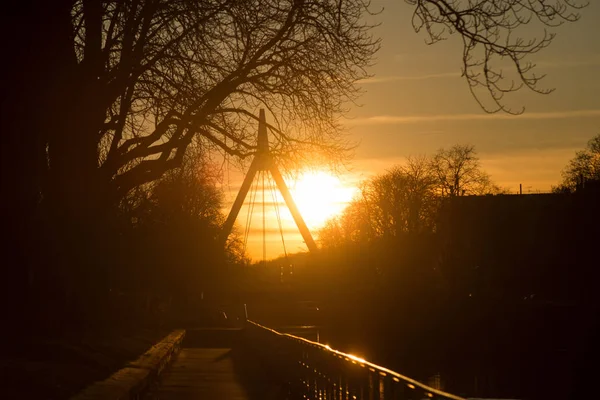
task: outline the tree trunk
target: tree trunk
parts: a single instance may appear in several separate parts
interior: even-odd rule
[[[46,254],[39,236],[40,208],[47,170],[45,122],[49,107],[48,101],[50,88],[49,79],[57,70],[55,61],[61,58],[56,49],[56,44],[61,35],[59,16],[64,15],[68,24],[71,1],[35,2],[15,2],[7,9],[2,22],[2,36],[5,40],[4,52],[10,56],[9,62],[5,63],[5,79],[2,84],[2,121],[1,125],[2,149],[2,210],[5,217],[3,224],[7,234],[3,242],[5,262],[2,293],[6,298],[2,303],[7,308],[4,317],[15,322],[15,327],[22,326],[26,329],[27,316],[31,313],[31,284],[39,275],[37,267]],[[70,27],[63,24],[63,32],[70,36]]]
[[[75,292],[91,294],[92,298],[105,287],[106,276],[105,250],[110,239],[108,213],[111,197],[108,190],[108,179],[98,172],[98,134],[104,115],[96,79],[82,73],[74,53],[70,15],[72,0],[25,4],[11,11],[6,37],[14,37],[15,41],[9,44],[8,51],[12,56],[9,73],[10,81],[3,85],[2,102],[2,210],[7,217],[6,224],[10,239],[3,243],[8,260],[2,293],[7,297],[8,318],[24,322],[24,315],[47,314],[49,305],[63,315],[67,305],[60,301]]]

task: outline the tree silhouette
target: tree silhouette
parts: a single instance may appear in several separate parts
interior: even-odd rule
[[[438,200],[435,192],[437,184],[436,177],[427,157],[408,157],[406,165],[396,167],[365,184],[361,192],[367,205],[374,231],[381,237],[392,236],[398,236],[405,233],[418,233],[432,229]]]
[[[273,127],[275,152],[289,154],[303,150],[320,151],[332,158],[347,146],[335,120],[343,104],[356,96],[355,81],[366,76],[365,69],[378,46],[361,17],[368,10],[362,1],[329,2],[291,1],[240,2],[225,0],[212,2],[148,0],[144,1],[101,2],[82,0],[46,4],[15,17],[29,18],[32,13],[51,22],[47,32],[31,34],[30,54],[26,57],[16,50],[16,64],[31,70],[34,62],[45,63],[46,72],[42,80],[36,75],[15,72],[15,77],[40,83],[35,108],[29,107],[30,118],[41,125],[21,127],[38,138],[37,162],[47,180],[45,199],[54,199],[66,209],[93,208],[100,200],[115,203],[134,187],[159,178],[165,171],[179,166],[188,147],[196,145],[241,157],[252,154],[254,149],[255,126],[251,122],[258,107],[267,107],[276,118],[277,128]],[[20,99],[23,107],[34,100],[29,97]]]
[[[541,0],[484,0],[480,1],[434,0],[406,0],[414,9],[412,23],[417,32],[423,30],[427,33],[430,45],[445,39],[450,35],[456,34],[461,38],[463,45],[463,75],[467,81],[471,92],[482,108],[488,112],[504,111],[515,114],[523,113],[524,109],[515,110],[506,104],[505,95],[524,88],[543,94],[551,92],[553,89],[543,89],[539,84],[545,75],[534,73],[535,64],[526,58],[549,46],[556,34],[547,29],[554,28],[566,22],[573,22],[579,19],[578,11],[585,7],[588,3],[579,3],[575,0],[559,0],[548,2]],[[526,33],[535,31],[530,28],[526,30],[522,27],[528,24],[533,25],[544,33],[540,36]],[[506,62],[512,67],[507,74]]]
[[[600,182],[600,134],[598,134],[589,140],[585,149],[577,152],[574,158],[570,160],[568,164],[562,171],[562,181],[557,187],[553,187],[553,191],[558,192],[572,192],[585,185],[586,182],[595,181]]]
[[[492,183],[488,174],[481,169],[480,164],[473,145],[456,145],[448,149],[439,149],[432,160],[432,167],[437,176],[439,188],[442,196],[454,197],[474,194],[477,195],[499,193],[500,191],[499,187]]]
[[[2,34],[6,40],[5,53],[12,55],[2,85],[2,182],[7,196],[3,196],[2,209],[11,211],[6,223],[8,230],[15,233],[5,245],[16,263],[6,281],[27,285],[30,267],[44,272],[65,268],[56,279],[72,275],[75,287],[82,277],[99,288],[103,281],[93,278],[114,264],[109,248],[118,246],[119,205],[131,190],[160,178],[164,173],[181,165],[185,155],[192,147],[219,151],[241,158],[255,152],[255,110],[264,106],[276,119],[271,129],[273,153],[292,161],[302,159],[302,155],[340,157],[348,145],[336,120],[344,104],[358,95],[354,83],[367,75],[365,70],[378,46],[362,16],[369,11],[363,1],[263,1],[127,0],[109,3],[92,0],[59,0],[51,2],[35,1],[15,4],[6,11]],[[42,268],[44,256],[54,268]],[[42,278],[50,286],[59,288],[61,284]],[[10,285],[12,290],[24,292],[21,286]]]
[[[441,149],[432,157],[421,156],[415,157],[408,157],[405,164],[395,167],[383,174],[363,182],[358,196],[352,200],[341,216],[334,218],[326,223],[319,233],[319,241],[323,247],[338,247],[351,243],[366,243],[383,239],[393,239],[409,235],[434,233],[439,207],[443,198],[471,195],[497,194],[502,191],[491,180],[489,175],[481,168],[473,145],[456,145],[449,149]]]
[[[358,243],[365,243],[384,238],[395,238],[402,235],[429,232],[433,230],[439,199],[437,177],[428,158],[424,156],[408,157],[406,164],[395,167],[385,173],[362,183],[359,195],[350,203],[341,216],[332,219],[319,231],[319,240],[323,247],[337,247],[351,242]]]
[[[181,167],[168,172],[150,187],[140,193],[130,213],[134,218],[131,242],[136,244],[138,250],[130,252],[133,257],[129,264],[140,264],[143,268],[134,268],[136,276],[149,276],[150,282],[146,287],[171,296],[191,296],[198,293],[198,287],[216,286],[215,280],[219,272],[228,264],[239,262],[245,257],[235,246],[236,236],[232,236],[233,243],[223,251],[218,241],[225,218],[222,212],[222,192],[215,186],[219,171],[214,168],[205,160],[199,157],[186,156]]]
[[[408,197],[408,207],[407,232],[417,233],[425,231],[431,231],[434,225],[434,219],[439,201],[435,192],[437,181],[434,172],[428,159],[424,156],[412,157],[408,156],[406,165],[402,166],[402,169],[407,181]]]
[[[332,248],[347,245],[352,243],[363,244],[372,242],[377,236],[371,215],[371,207],[364,196],[360,195],[351,201],[345,209],[342,215],[328,220],[318,233],[318,240],[321,246],[325,248]],[[364,190],[364,184],[362,190]]]

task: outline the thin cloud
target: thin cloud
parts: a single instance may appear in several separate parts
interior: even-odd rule
[[[438,79],[462,77],[462,74],[458,72],[446,72],[444,73],[440,73],[423,75],[409,76],[404,76],[400,75],[396,76],[389,76],[373,77],[358,81],[362,84],[373,84],[394,82],[401,81],[426,80],[431,79]],[[552,60],[533,62],[537,67],[548,68],[566,68],[588,66],[595,66],[600,65],[600,57],[592,57],[588,59],[570,60],[550,61]],[[512,64],[506,64],[505,67],[509,68],[513,66]]]
[[[416,76],[388,76],[376,77],[368,78],[358,82],[362,84],[367,84],[386,83],[400,81],[421,80],[460,77],[461,75],[460,73],[452,72],[445,73],[431,74],[426,75]]]
[[[449,114],[427,115],[419,115],[399,116],[383,115],[364,118],[350,119],[345,123],[351,125],[390,124],[400,124],[439,121],[466,121],[489,120],[534,120],[557,119],[575,118],[596,117],[600,116],[600,109],[592,109],[590,110],[577,110],[549,112],[537,112],[525,113],[520,115],[498,114]]]
[[[570,60],[545,61],[534,62],[534,64],[539,67],[548,68],[568,68],[575,67],[592,66],[596,66],[600,65],[600,56],[596,56],[588,59]]]

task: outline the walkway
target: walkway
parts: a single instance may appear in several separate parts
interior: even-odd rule
[[[251,359],[250,355],[239,345],[241,332],[233,328],[223,330],[203,330],[189,331],[183,344],[183,348],[173,363],[164,374],[159,385],[148,393],[146,400],[170,400],[215,399],[244,400],[248,399],[275,400],[285,399],[285,391],[282,387],[271,380],[261,367],[260,363]]]

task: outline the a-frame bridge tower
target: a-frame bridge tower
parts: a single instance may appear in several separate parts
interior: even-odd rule
[[[252,162],[224,225],[222,241],[223,245],[227,240],[250,188],[257,172],[262,171],[270,172],[291,213],[298,228],[309,250],[313,252],[317,250],[316,244],[292,197],[290,192],[275,162],[270,153],[266,121],[264,109],[260,109],[257,146],[257,152]]]

